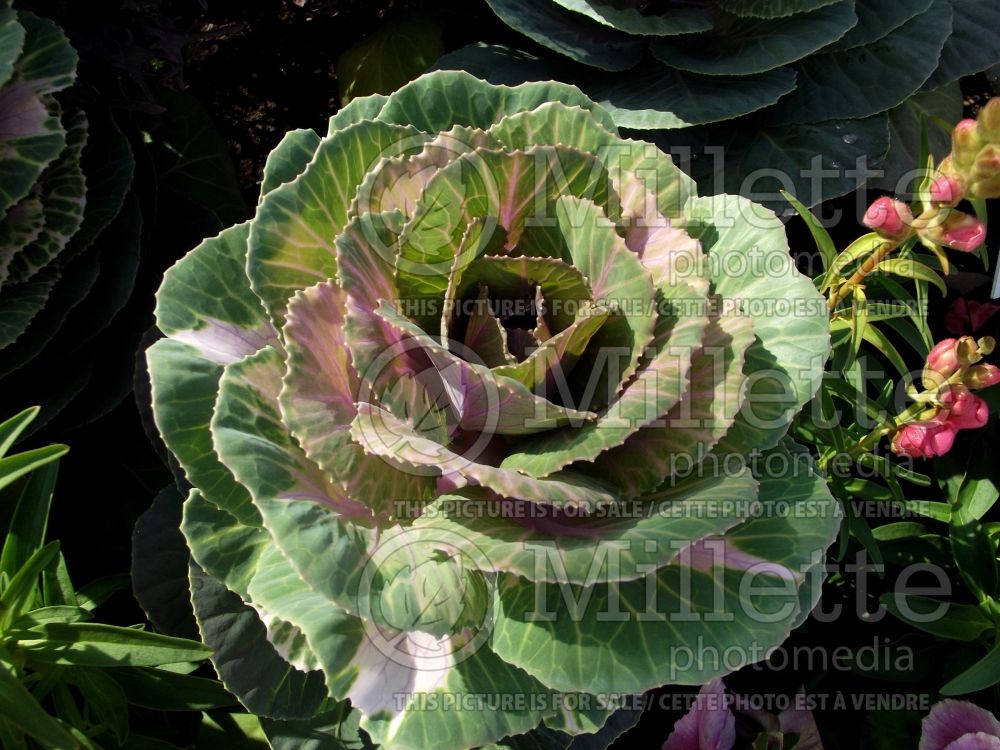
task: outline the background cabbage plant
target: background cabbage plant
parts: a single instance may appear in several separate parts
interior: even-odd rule
[[[549,82],[503,88],[457,72],[436,72],[387,95],[357,99],[330,120],[328,133],[291,131],[270,156],[255,217],[204,242],[167,272],[156,301],[160,339],[147,352],[156,424],[190,484],[181,526],[190,548],[194,611],[223,683],[263,722],[274,744],[301,742],[318,732],[359,744],[359,726],[385,748],[471,748],[536,731],[563,747],[577,734],[606,745],[639,714],[616,715],[608,696],[640,693],[665,683],[699,684],[762,657],[804,619],[819,594],[823,554],[838,529],[837,507],[806,450],[784,437],[789,422],[817,390],[829,344],[825,302],[793,266],[781,223],[772,212],[739,197],[698,198],[689,179],[651,144],[619,138],[612,115],[571,86]]]
[[[25,408],[37,399],[45,404],[31,430],[41,426],[93,384],[93,390],[70,413],[76,425],[111,408],[128,393],[128,354],[120,360],[99,349],[97,338],[119,314],[133,288],[139,261],[139,240],[142,224],[138,198],[130,192],[135,163],[131,147],[107,105],[90,86],[77,81],[77,54],[58,24],[23,10],[13,10],[6,0],[0,1],[0,394],[4,409]],[[44,390],[54,372],[69,373],[58,389]],[[124,336],[117,334],[115,353],[122,349]],[[108,385],[122,380],[126,384],[117,388]]]
[[[658,131],[663,148],[692,148],[693,160],[676,153],[705,192],[776,194],[779,188],[790,189],[810,205],[853,190],[866,180],[842,173],[864,156],[868,167],[887,171],[879,185],[891,191],[918,155],[921,113],[950,123],[960,118],[962,99],[957,80],[1000,63],[1000,41],[993,30],[1000,24],[1000,8],[989,0],[904,0],[888,3],[877,0],[696,0],[692,2],[632,2],[628,0],[486,0],[503,22],[558,56],[553,59],[499,47],[472,45],[441,59],[439,67],[466,69],[498,83],[554,78],[575,83],[608,110],[618,127]],[[742,183],[757,170],[780,170],[792,179],[783,185],[766,173],[750,188]],[[821,193],[802,171],[817,167],[841,173],[826,174]],[[948,151],[947,134],[931,127],[938,158]],[[723,157],[705,147],[725,147]]]

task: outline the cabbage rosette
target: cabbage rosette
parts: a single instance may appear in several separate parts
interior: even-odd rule
[[[158,295],[157,323],[164,336],[147,351],[156,424],[191,486],[183,511],[196,616],[225,685],[284,739],[298,732],[335,734],[346,707],[375,742],[390,748],[473,748],[531,732],[607,743],[627,725],[613,716],[617,700],[668,683],[699,684],[765,657],[807,614],[818,596],[823,554],[838,530],[837,507],[806,451],[785,437],[790,421],[817,390],[829,344],[824,301],[792,264],[782,225],[771,212],[737,197],[698,198],[689,179],[651,144],[619,138],[609,114],[571,86],[548,82],[502,88],[454,71],[424,76],[391,95],[357,99],[332,118],[325,137],[306,130],[289,133],[268,159],[255,218],[205,241],[168,271]]]

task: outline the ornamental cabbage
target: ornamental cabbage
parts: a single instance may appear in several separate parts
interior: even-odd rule
[[[191,486],[181,524],[192,556],[191,579],[195,612],[223,682],[283,740],[300,732],[332,732],[348,701],[353,721],[384,747],[463,749],[527,733],[595,734],[605,744],[629,725],[612,715],[619,699],[666,683],[699,684],[763,657],[802,621],[819,596],[823,555],[840,525],[836,505],[806,450],[785,437],[790,421],[817,390],[829,345],[826,303],[793,265],[781,223],[772,212],[736,196],[698,198],[691,181],[651,144],[620,138],[608,113],[571,86],[551,82],[495,87],[464,73],[436,71],[390,95],[358,98],[331,119],[328,133],[290,132],[268,159],[255,218],[205,241],[168,271],[157,296],[157,325],[164,336],[147,351],[156,424]]]

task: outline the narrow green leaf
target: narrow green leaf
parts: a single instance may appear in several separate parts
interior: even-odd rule
[[[781,194],[789,202],[806,224],[816,244],[823,262],[823,268],[828,271],[832,266],[837,254],[834,242],[829,233],[812,212],[792,195],[782,189]]]
[[[901,276],[907,278],[925,281],[933,284],[941,291],[942,295],[947,295],[947,287],[940,275],[927,266],[914,260],[901,258],[891,258],[880,262],[875,270]]]
[[[863,289],[860,285],[853,290],[852,301],[852,327],[851,348],[848,363],[853,362],[860,350],[861,345],[868,327],[868,317],[867,298]]]
[[[0,459],[0,489],[4,488],[21,476],[39,467],[56,460],[69,451],[68,445],[54,444]]]
[[[0,631],[5,630],[29,606],[40,576],[42,572],[52,561],[56,556],[59,550],[59,542],[52,542],[33,553],[11,579],[7,587],[0,596]]]
[[[23,431],[37,416],[40,411],[41,407],[36,406],[28,408],[0,424],[0,458],[2,458],[12,446]]]
[[[14,512],[0,558],[0,573],[5,573],[10,577],[14,576],[31,555],[41,548],[44,542],[51,499],[58,472],[58,463],[50,463],[35,471],[23,489]]]
[[[968,642],[974,641],[986,632],[993,628],[993,624],[976,606],[951,603],[927,597],[910,595],[897,592],[884,594],[880,599],[891,614],[915,628],[938,637]]]
[[[902,376],[910,371],[904,360],[896,348],[890,341],[877,327],[870,325],[865,330],[863,334],[863,339],[876,348]]]
[[[970,693],[988,688],[1000,682],[1000,643],[997,643],[985,657],[968,669],[944,685],[940,691],[943,695],[952,696]]]
[[[967,492],[964,498],[960,492],[959,501],[953,505],[949,525],[952,555],[964,582],[980,601],[985,601],[996,595],[1000,586],[995,549],[988,535],[975,517],[972,509],[967,505],[972,499],[972,494]]]
[[[182,662],[200,661],[211,655],[211,649],[201,643],[136,629],[96,623],[50,623],[41,628],[45,638],[21,641],[21,646],[31,659],[44,663],[107,667],[122,666],[152,666]]]
[[[78,745],[75,740],[57,720],[50,716],[14,675],[5,668],[0,668],[0,712],[6,720],[41,742],[45,747],[57,750],[77,750]]]

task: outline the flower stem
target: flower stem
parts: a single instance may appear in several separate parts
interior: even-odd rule
[[[838,305],[850,295],[855,287],[861,285],[867,275],[874,271],[881,262],[902,243],[886,240],[865,260],[849,279],[831,293],[828,304],[831,311],[835,310]]]

